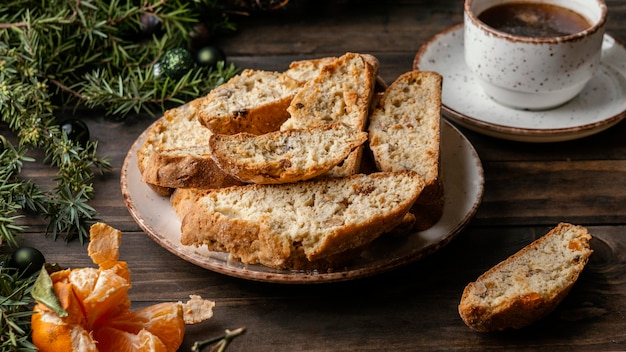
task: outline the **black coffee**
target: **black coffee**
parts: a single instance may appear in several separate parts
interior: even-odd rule
[[[564,36],[580,32],[590,27],[590,23],[583,17],[579,14],[571,10],[558,6],[549,4],[526,2],[514,2],[494,6],[484,11],[478,15],[478,19],[494,29],[518,36],[546,38]]]

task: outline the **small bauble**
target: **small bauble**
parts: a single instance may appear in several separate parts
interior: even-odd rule
[[[219,61],[225,61],[225,55],[221,49],[215,46],[206,46],[199,49],[196,56],[196,59],[199,65],[204,66],[211,67],[215,67]]]
[[[142,15],[140,20],[141,22],[141,33],[147,36],[151,36],[161,31],[161,27],[162,27],[160,19],[154,14],[147,13]]]
[[[88,127],[84,121],[77,119],[67,119],[60,122],[59,125],[62,131],[66,134],[69,139],[82,146],[86,145],[90,138],[90,135]]]
[[[35,248],[31,247],[20,247],[14,251],[9,261],[8,266],[17,269],[22,275],[27,276],[31,276],[42,268],[45,263],[45,257],[40,251]]]
[[[160,61],[160,69],[161,73],[173,79],[179,79],[187,73],[192,69],[194,65],[194,61],[189,51],[183,48],[176,48],[168,51],[164,54]]]

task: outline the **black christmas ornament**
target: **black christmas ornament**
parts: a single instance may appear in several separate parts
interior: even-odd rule
[[[31,276],[41,269],[45,263],[45,258],[43,254],[37,249],[32,247],[20,247],[14,251],[8,263],[8,266],[17,269],[22,275],[27,276]]]
[[[86,145],[90,138],[90,135],[88,127],[84,121],[77,119],[67,119],[60,122],[59,125],[61,129],[67,136],[71,140],[77,143],[82,146]]]
[[[211,67],[215,67],[219,61],[225,61],[226,58],[224,52],[219,48],[215,46],[206,46],[199,49],[196,56],[196,60],[200,66],[204,66]]]

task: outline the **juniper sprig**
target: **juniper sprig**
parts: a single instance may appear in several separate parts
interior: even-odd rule
[[[25,0],[8,0],[0,8],[0,121],[17,137],[17,147],[7,147],[0,158],[2,170],[0,177],[0,239],[12,246],[17,246],[15,237],[25,229],[16,223],[22,211],[29,210],[40,214],[49,221],[48,231],[53,237],[62,236],[67,240],[78,237],[82,242],[88,238],[88,227],[96,220],[97,212],[88,204],[94,193],[92,181],[96,174],[110,169],[109,160],[98,156],[96,141],[82,145],[68,138],[58,125],[59,112],[70,109],[98,109],[118,120],[139,113],[158,114],[168,108],[205,94],[234,75],[238,69],[222,62],[213,67],[195,66],[180,78],[175,79],[158,73],[155,67],[164,53],[175,48],[193,49],[192,43],[203,37],[210,37],[236,29],[217,0],[53,0],[47,1]],[[45,151],[45,161],[58,170],[52,189],[45,189],[20,177],[21,163],[34,161],[26,155],[31,147]]]

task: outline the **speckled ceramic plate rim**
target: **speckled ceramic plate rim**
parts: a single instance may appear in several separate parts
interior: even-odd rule
[[[441,105],[444,115],[460,125],[477,132],[497,138],[526,142],[558,142],[586,137],[603,131],[615,125],[626,117],[626,108],[618,109],[619,111],[614,114],[593,122],[559,128],[527,128],[498,123],[497,117],[490,116],[488,120],[483,116],[470,116],[459,109],[452,108],[450,103],[446,104],[445,96]],[[429,50],[442,41],[451,37],[456,46],[446,53],[448,59],[463,52],[457,46],[462,46],[463,34],[463,24],[459,24],[443,31],[434,36],[420,48],[415,57],[413,64],[413,69],[428,70],[434,69],[426,57]],[[603,59],[604,70],[615,71],[615,75],[620,75],[619,79],[624,81],[626,72],[626,45],[607,34],[604,39],[615,45],[618,53],[622,57],[623,67],[615,69]],[[444,86],[451,72],[438,72],[444,76]],[[456,60],[464,66],[456,71],[461,69],[469,71],[461,58]],[[443,45],[442,48],[450,48],[452,45]],[[500,113],[509,109],[501,107]],[[539,112],[540,113],[549,115],[550,111]],[[565,105],[554,110],[562,109],[569,104]],[[626,94],[626,90],[622,90],[624,96]],[[512,113],[518,111],[510,109]],[[610,73],[604,72],[605,76]],[[482,100],[477,103],[486,102]],[[485,95],[484,99],[488,99]]]
[[[139,226],[159,245],[184,260],[204,268],[227,275],[250,280],[279,283],[302,284],[335,282],[355,279],[370,276],[391,270],[416,261],[440,249],[458,235],[467,225],[476,212],[481,202],[484,185],[484,176],[481,162],[471,143],[454,127],[442,118],[442,170],[446,195],[446,202],[442,219],[430,229],[401,236],[383,236],[362,255],[355,265],[331,272],[284,271],[272,269],[259,265],[246,265],[231,259],[224,253],[208,251],[205,247],[198,248],[179,244],[180,232],[180,222],[169,203],[169,198],[159,196],[140,180],[136,154],[145,139],[148,128],[139,136],[131,147],[124,161],[121,172],[121,188],[125,202],[130,214]]]

